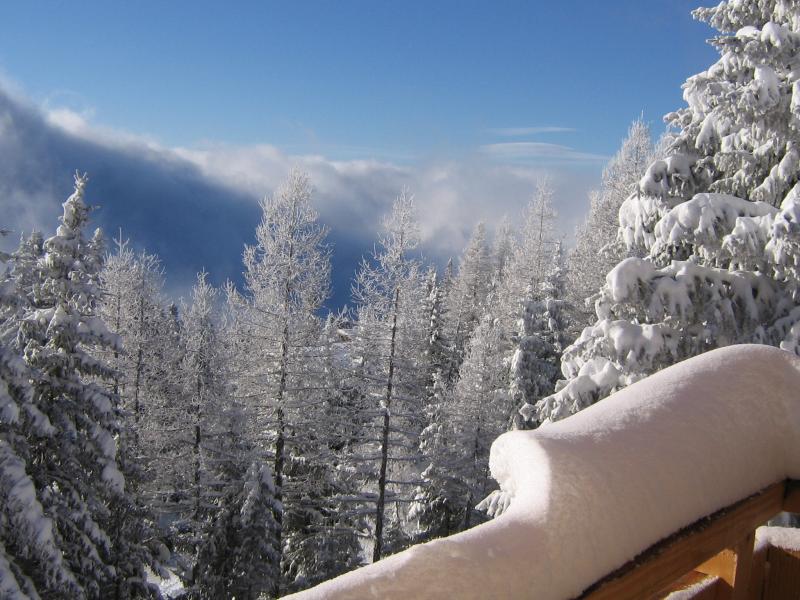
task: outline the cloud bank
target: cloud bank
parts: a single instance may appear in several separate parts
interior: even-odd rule
[[[36,106],[20,93],[0,85],[0,227],[14,230],[18,235],[36,229],[48,234],[55,230],[62,200],[70,193],[74,170],[88,171],[87,202],[99,207],[92,218],[112,238],[121,227],[124,236],[162,258],[172,290],[186,290],[198,270],[205,268],[217,284],[228,278],[240,281],[242,244],[250,243],[260,216],[258,200],[271,193],[294,165],[308,171],[315,189],[314,200],[322,221],[331,228],[330,240],[334,248],[334,307],[347,303],[350,281],[361,257],[371,251],[382,216],[405,185],[415,194],[420,215],[424,254],[439,264],[461,252],[477,220],[484,220],[490,228],[505,216],[515,217],[533,192],[536,179],[547,170],[553,182],[563,231],[570,231],[585,210],[587,189],[598,179],[597,169],[574,169],[574,163],[600,161],[603,157],[585,154],[564,146],[534,142],[490,144],[456,160],[431,160],[409,166],[371,159],[340,161],[316,155],[292,155],[268,144],[241,146],[210,142],[198,147],[167,147],[150,138],[102,127],[91,122],[91,115],[66,108]],[[553,168],[553,156],[562,164]]]

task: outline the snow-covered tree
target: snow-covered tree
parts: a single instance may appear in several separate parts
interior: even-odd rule
[[[262,219],[256,231],[256,245],[246,247],[244,256],[246,293],[229,295],[235,316],[238,353],[237,389],[240,396],[247,399],[253,433],[260,448],[273,458],[278,544],[284,579],[273,593],[294,584],[296,574],[313,577],[313,554],[296,552],[289,558],[288,549],[313,548],[307,537],[325,536],[325,528],[308,527],[308,512],[318,510],[317,502],[324,502],[316,489],[334,468],[323,452],[326,425],[321,419],[327,390],[327,375],[324,369],[325,349],[320,347],[323,327],[318,312],[329,293],[330,253],[325,241],[327,229],[319,225],[311,201],[311,187],[307,175],[295,169],[273,196],[262,203]]]
[[[176,343],[177,332],[174,319],[162,295],[164,277],[158,258],[145,252],[135,253],[121,235],[115,242],[115,251],[107,255],[100,276],[103,293],[99,311],[111,331],[121,338],[122,347],[109,350],[102,357],[115,369],[111,384],[127,423],[127,434],[119,439],[121,455],[127,458],[125,477],[130,489],[157,514],[164,513],[164,489],[176,490],[174,455],[164,449],[174,444],[177,423],[183,416],[180,375],[183,354]]]
[[[509,393],[514,406],[532,405],[543,397],[552,393],[560,372],[561,355],[567,343],[567,334],[568,322],[566,315],[564,258],[561,244],[559,242],[553,255],[550,271],[540,287],[540,292],[536,300],[531,299],[524,301],[522,314],[519,320],[519,331],[514,339],[516,347],[510,366],[510,382]]]
[[[155,388],[164,376],[161,368],[165,360],[165,346],[169,346],[169,336],[164,336],[168,319],[162,298],[163,274],[158,257],[144,252],[136,255],[121,237],[115,241],[115,252],[107,256],[100,277],[104,292],[101,313],[111,330],[123,339],[123,351],[115,351],[108,358],[116,373],[113,381],[115,393],[120,395],[122,407],[130,414],[135,438],[132,442],[138,445],[140,436],[147,433],[146,415],[150,404],[157,401]]]
[[[594,299],[605,282],[605,275],[619,262],[637,249],[629,249],[618,239],[619,219],[619,209],[630,194],[637,191],[639,180],[654,157],[650,129],[641,118],[633,122],[619,150],[604,169],[601,189],[590,194],[589,212],[584,222],[577,228],[575,246],[568,256],[568,293],[575,326],[582,327],[594,322]]]
[[[551,262],[551,258],[558,242],[555,230],[556,211],[553,205],[553,190],[547,178],[538,181],[536,192],[526,207],[523,217],[523,225],[520,239],[516,241],[508,258],[504,277],[497,283],[494,315],[501,319],[503,327],[510,328],[514,326],[518,317],[521,302],[527,298],[529,291],[533,291],[534,295],[538,295],[541,283],[546,279]]]
[[[182,307],[181,316],[182,360],[180,366],[181,393],[176,398],[182,416],[171,423],[173,442],[168,448],[175,463],[170,500],[166,507],[180,517],[172,523],[181,553],[179,562],[189,598],[254,598],[263,593],[274,593],[279,580],[280,564],[278,526],[273,515],[278,508],[273,481],[265,454],[247,434],[246,417],[243,402],[233,394],[231,368],[232,352],[225,339],[230,325],[220,314],[217,290],[208,283],[206,272],[200,272],[192,292],[191,303]]]
[[[514,247],[516,243],[516,235],[515,230],[509,218],[504,216],[494,233],[494,238],[492,246],[491,257],[492,268],[491,289],[495,290],[500,281],[504,279],[510,258],[513,253]]]
[[[500,319],[487,314],[482,319],[475,331],[452,395],[445,404],[450,438],[447,445],[455,449],[458,455],[449,460],[448,470],[455,480],[450,487],[462,492],[458,503],[459,529],[465,529],[478,523],[483,519],[483,515],[475,510],[475,505],[495,487],[488,468],[489,448],[496,437],[507,430],[515,413],[515,407],[509,393],[510,360],[514,349],[510,335]]]
[[[494,270],[492,265],[486,240],[486,226],[481,222],[476,226],[472,236],[461,258],[457,274],[453,281],[452,287],[447,297],[446,309],[448,317],[446,334],[451,343],[455,370],[459,367],[463,359],[468,342],[485,309],[489,294],[491,281]],[[449,379],[455,376],[456,372],[444,373]]]
[[[449,289],[438,285],[436,273],[432,268],[427,286],[428,294],[426,309],[429,315],[428,358],[429,376],[426,384],[425,425],[419,436],[419,451],[425,465],[420,474],[420,483],[415,490],[414,499],[408,517],[417,522],[417,537],[423,540],[435,536],[449,535],[455,528],[458,517],[460,493],[452,489],[453,478],[449,468],[453,457],[457,455],[448,443],[453,439],[447,409],[448,392],[458,371],[452,344],[444,331],[448,315],[443,298],[448,298],[443,294]],[[448,283],[449,278],[446,270],[444,285]]]
[[[794,3],[777,0],[758,2],[727,2],[693,13],[723,33],[712,41],[721,58],[707,70],[688,79],[683,89],[687,106],[666,118],[677,130],[665,157],[650,164],[636,192],[620,208],[620,234],[628,248],[641,247],[649,252],[645,258],[628,257],[610,271],[597,305],[598,320],[565,352],[561,370],[566,377],[555,395],[542,400],[534,409],[539,420],[561,418],[666,365],[719,346],[743,342],[769,343],[797,352],[798,312],[796,271],[800,209],[799,131],[800,91],[795,74],[800,66],[800,8]]]
[[[115,528],[130,503],[118,462],[116,438],[121,430],[115,395],[102,383],[113,378],[113,370],[97,357],[102,350],[117,347],[118,341],[96,314],[99,299],[98,274],[102,264],[103,248],[99,232],[89,241],[82,234],[90,212],[83,199],[87,177],[76,175],[74,192],[63,205],[63,215],[55,235],[44,241],[42,255],[36,264],[34,291],[29,296],[30,306],[23,319],[20,334],[24,344],[24,358],[32,373],[31,402],[41,415],[43,425],[36,434],[27,436],[29,451],[26,467],[44,515],[50,519],[52,538],[62,554],[65,566],[73,574],[71,597],[93,597],[150,593],[144,577],[144,562],[148,554],[135,539],[123,539],[130,530]],[[47,571],[51,564],[30,565],[35,570]],[[127,555],[121,554],[134,546],[137,550]]]
[[[440,372],[437,369],[434,373],[426,409],[427,424],[419,436],[419,448],[426,465],[420,475],[420,482],[415,491],[413,504],[409,513],[409,519],[416,520],[420,541],[424,541],[432,537],[447,536],[459,529],[463,521],[463,489],[458,474],[459,461],[462,454],[454,426],[450,404],[452,396]]]
[[[55,431],[48,419],[36,406],[31,383],[34,374],[23,358],[21,325],[33,294],[33,279],[38,275],[34,268],[42,253],[42,237],[36,233],[22,242],[17,252],[3,257],[6,263],[0,285],[0,589],[9,600],[26,600],[55,591],[79,595],[81,590],[73,574],[66,565],[54,534],[52,519],[47,516],[38,498],[35,484],[28,471],[27,462],[30,456],[29,436],[51,436]]]
[[[417,436],[425,424],[422,406],[425,397],[426,359],[430,315],[426,309],[426,290],[425,279],[411,254],[418,244],[418,225],[412,197],[405,190],[394,203],[391,214],[384,220],[384,230],[372,260],[363,262],[354,287],[354,295],[358,308],[358,321],[354,351],[366,404],[365,409],[370,418],[364,430],[364,451],[375,459],[365,459],[362,469],[370,486],[366,498],[375,505],[373,562],[382,558],[387,542],[387,501],[407,501],[411,498],[399,495],[403,490],[411,491],[417,482],[419,463]],[[395,527],[392,535],[405,535],[401,527]],[[402,517],[396,504],[395,517]]]
[[[285,541],[284,556],[284,576],[288,592],[304,589],[357,567],[362,563],[361,539],[365,528],[364,517],[356,500],[360,488],[356,472],[349,460],[353,453],[352,443],[360,436],[360,417],[354,395],[349,385],[350,375],[341,345],[339,317],[328,315],[322,328],[317,343],[307,352],[305,367],[311,376],[307,382],[313,385],[316,404],[308,409],[307,422],[303,425],[305,440],[293,448],[287,468],[287,478],[302,497],[288,506],[284,514]]]
[[[280,554],[277,547],[277,525],[274,516],[281,508],[276,504],[274,483],[268,465],[253,462],[240,479],[240,486],[221,497],[222,503],[200,550],[197,569],[197,585],[193,593],[194,597],[212,600],[226,598],[253,600],[271,593],[280,577]]]

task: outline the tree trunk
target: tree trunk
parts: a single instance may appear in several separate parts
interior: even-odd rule
[[[394,367],[394,360],[396,341],[397,321],[400,291],[399,284],[395,289],[390,337],[389,361],[381,444],[381,462],[380,466],[378,498],[376,510],[375,543],[373,553],[373,562],[380,560],[382,552],[386,482],[386,476],[388,461],[389,431],[390,425],[390,407],[393,387]]]
[[[275,445],[275,498],[280,509],[276,511],[274,515],[277,526],[276,537],[276,546],[279,558],[278,563],[278,576],[276,580],[273,593],[275,597],[279,597],[281,589],[282,575],[281,565],[283,554],[282,538],[283,514],[283,473],[285,466],[285,418],[283,404],[286,386],[288,346],[288,321],[284,327],[281,349],[281,358],[279,384],[277,396],[277,433]]]
[[[274,512],[277,526],[276,537],[276,546],[278,554],[278,575],[274,587],[273,593],[275,597],[279,597],[281,592],[283,576],[282,570],[283,548],[283,474],[285,466],[285,433],[286,425],[285,421],[284,400],[287,382],[289,335],[289,317],[291,297],[292,265],[294,254],[294,244],[292,239],[289,246],[286,277],[284,288],[284,303],[283,326],[281,342],[281,355],[279,367],[279,384],[277,392],[276,405],[277,429],[275,447],[275,498],[280,509]]]

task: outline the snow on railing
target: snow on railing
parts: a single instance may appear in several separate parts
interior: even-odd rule
[[[533,431],[514,431],[500,436],[491,447],[491,473],[512,501],[502,516],[468,531],[422,544],[293,596],[299,598],[530,598],[559,600],[577,597],[591,588],[588,597],[621,598],[619,590],[606,597],[601,594],[604,585],[597,584],[651,547],[703,518],[752,497],[761,512],[752,517],[753,508],[740,509],[757,521],[782,508],[786,479],[800,479],[800,359],[787,352],[767,346],[743,345],[716,350],[672,366],[619,392],[576,415]],[[748,523],[741,536],[743,541],[758,522]],[[712,556],[697,556],[697,564]],[[635,588],[628,597],[639,597]]]

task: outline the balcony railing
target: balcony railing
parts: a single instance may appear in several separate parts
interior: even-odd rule
[[[787,480],[770,486],[759,493],[702,519],[649,548],[627,564],[595,584],[579,597],[583,600],[637,600],[645,598],[666,598],[670,593],[685,590],[680,599],[715,600],[797,600],[800,596],[800,558],[785,549],[765,543],[756,547],[756,528],[782,512],[800,512],[800,482]]]
[[[490,462],[492,474],[511,503],[502,515],[473,529],[411,548],[298,594],[303,599],[422,598],[506,598],[615,600],[660,598],[677,589],[681,599],[787,600],[800,598],[800,562],[791,554],[757,541],[756,527],[782,511],[800,511],[800,442],[800,358],[773,347],[746,345],[716,350],[671,366],[562,421],[531,431],[515,431],[501,435],[492,446]],[[780,591],[789,584],[797,586],[794,591]]]

